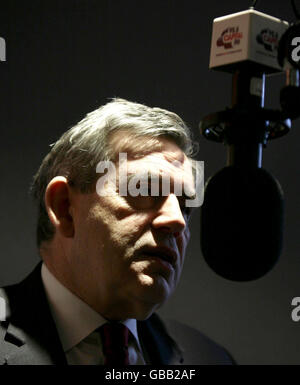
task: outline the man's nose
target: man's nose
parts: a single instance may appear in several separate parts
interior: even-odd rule
[[[175,194],[172,193],[167,196],[162,198],[164,198],[162,203],[158,209],[158,214],[152,222],[152,226],[157,229],[161,229],[168,233],[172,233],[177,235],[185,229],[186,225],[185,219],[184,219],[178,199]]]

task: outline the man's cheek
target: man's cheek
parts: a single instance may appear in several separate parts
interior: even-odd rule
[[[180,243],[181,241],[181,247],[183,256],[185,254],[186,248],[190,239],[190,231],[188,227],[186,227],[183,232],[181,238]]]
[[[184,234],[186,244],[189,242],[191,234],[190,235],[190,230],[188,226],[187,225],[183,233],[183,236]]]

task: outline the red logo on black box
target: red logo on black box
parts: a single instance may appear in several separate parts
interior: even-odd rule
[[[218,38],[216,43],[218,47],[223,46],[224,46],[225,49],[229,49],[234,47],[234,46],[239,44],[241,39],[243,38],[243,36],[242,32],[239,32],[239,28],[238,26],[236,27],[229,27],[224,30],[219,38]]]
[[[273,51],[278,49],[278,45],[279,41],[278,37],[278,33],[268,28],[261,30],[261,32],[256,36],[257,43],[262,44],[266,50],[273,52]]]

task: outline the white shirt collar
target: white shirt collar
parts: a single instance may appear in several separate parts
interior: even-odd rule
[[[108,321],[104,318],[57,280],[55,276],[50,272],[45,263],[42,264],[41,273],[42,279],[50,307],[51,312],[55,322],[64,351],[66,352],[75,346],[103,324]],[[139,349],[141,350],[138,337],[136,319],[128,319],[122,323],[127,326],[135,338]]]

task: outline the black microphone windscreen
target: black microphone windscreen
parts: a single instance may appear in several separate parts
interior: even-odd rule
[[[202,253],[208,265],[219,275],[227,279],[235,281],[248,281],[260,278],[272,269],[279,257],[282,249],[284,200],[282,190],[278,182],[265,170],[261,168],[251,168],[247,169],[229,165],[221,170],[207,182],[204,197],[204,202],[201,209],[201,223],[200,236]]]

